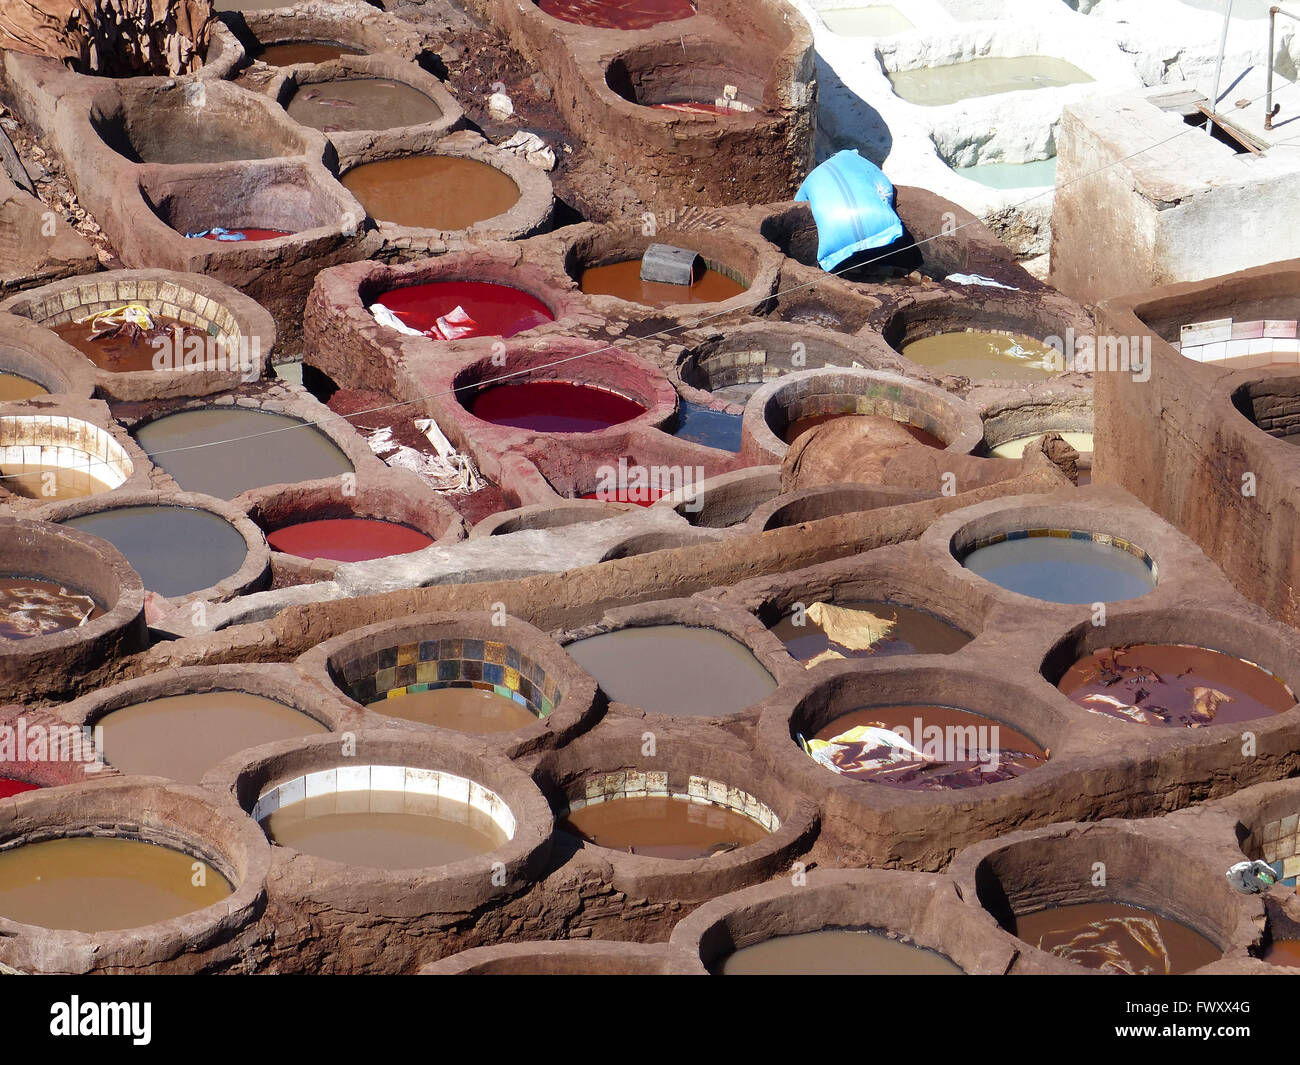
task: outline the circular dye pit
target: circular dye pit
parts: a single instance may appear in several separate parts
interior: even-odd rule
[[[1223,953],[1204,936],[1181,923],[1148,910],[1117,902],[1071,904],[1014,916],[1013,934],[1038,949],[1086,968],[1112,974],[1145,975],[1183,974],[1219,959]]]
[[[998,332],[963,331],[941,334],[916,340],[903,346],[902,354],[912,362],[944,374],[959,375],[975,379],[1032,380],[1052,377],[1059,371],[1051,360],[1060,360],[1056,350],[1028,336]]]
[[[1009,440],[990,449],[990,456],[999,458],[1018,459],[1023,457],[1026,447],[1041,438],[1045,432],[1056,430],[1045,430],[1038,433]],[[1090,455],[1094,449],[1094,435],[1089,432],[1057,431],[1062,438],[1081,455]]]
[[[711,804],[692,802],[689,797],[664,796],[618,797],[572,810],[558,823],[561,829],[595,846],[642,856],[681,860],[714,857],[760,841],[770,834],[763,826],[736,811]]]
[[[0,372],[0,402],[15,402],[24,401],[37,396],[48,394],[48,389],[34,381],[17,374]]]
[[[101,755],[106,762],[123,773],[166,777],[182,783],[199,783],[205,773],[225,757],[261,744],[328,732],[328,728],[310,716],[271,699],[240,691],[217,691],[165,697],[116,709],[94,723],[103,728]]]
[[[212,230],[205,231],[200,234],[186,234],[197,239],[203,239],[225,243],[230,242],[238,243],[268,241],[293,234],[289,231],[265,228],[226,228],[222,227],[220,232]]]
[[[135,430],[135,437],[157,465],[174,478],[183,489],[228,499],[253,488],[333,477],[354,471],[351,463],[334,442],[308,422],[276,413],[238,408],[206,408],[165,415]]]
[[[942,954],[904,943],[879,932],[864,930],[823,930],[801,934],[779,936],[745,947],[725,957],[711,968],[712,975],[962,975],[962,970]]]
[[[567,644],[565,651],[593,677],[609,698],[657,713],[694,717],[715,717],[737,713],[774,692],[777,683],[744,645],[719,631],[676,624],[622,628]]]
[[[341,182],[360,202],[373,219],[401,226],[449,231],[461,230],[509,211],[520,199],[520,189],[509,176],[492,166],[475,160],[454,156],[412,156],[363,164],[341,176]]]
[[[90,596],[55,582],[21,576],[0,576],[0,640],[20,640],[47,635],[78,627],[104,614],[103,608]]]
[[[10,778],[0,777],[0,798],[6,798],[29,791],[38,789],[39,785]]]
[[[712,303],[727,300],[744,293],[748,287],[710,266],[697,274],[691,285],[680,285],[640,280],[641,260],[637,259],[605,265],[587,267],[580,276],[580,290],[587,294],[612,296],[628,301],[657,308],[680,304]]]
[[[182,916],[214,904],[234,893],[231,884],[216,870],[188,853],[133,839],[79,836],[28,843],[0,851],[0,916],[24,924],[92,933],[140,927]]]
[[[821,765],[847,777],[909,790],[942,791],[975,787],[1013,779],[1046,763],[1048,753],[1028,736],[1001,722],[961,709],[928,705],[900,705],[862,708],[845,714],[824,727],[807,745],[808,753]]]
[[[1018,91],[1054,88],[1094,81],[1087,73],[1065,59],[1044,55],[1024,56],[987,56],[955,63],[886,72],[895,92],[902,100],[921,106],[945,106],[969,99]]]
[[[62,525],[106,539],[118,549],[140,576],[145,588],[165,597],[183,596],[216,585],[239,570],[247,557],[248,547],[243,535],[227,521],[212,512],[189,507],[144,505],[110,509],[64,520]]]
[[[1300,968],[1300,940],[1273,940],[1262,954],[1262,960],[1271,965],[1282,967]]]
[[[801,417],[788,424],[781,435],[785,443],[792,445],[803,434],[825,423],[851,417],[866,417],[879,421],[879,416],[868,415],[864,416],[845,413],[824,413]],[[947,447],[947,443],[937,436],[921,428],[905,422],[895,421],[895,423],[924,445],[941,450]]]
[[[519,702],[489,690],[472,687],[448,687],[395,693],[366,704],[369,708],[387,716],[468,733],[492,734],[514,730],[536,724],[539,718]]]
[[[364,54],[359,50],[333,42],[301,41],[290,41],[277,43],[265,46],[254,53],[253,58],[274,67],[284,67],[304,63],[315,64],[327,62],[346,56],[352,56]]]
[[[1153,726],[1198,728],[1215,724],[1244,722],[1289,710],[1297,701],[1289,687],[1273,674],[1254,664],[1217,651],[1194,646],[1138,644],[1114,648],[1102,648],[1071,666],[1057,686],[1077,704],[1095,713]]]
[[[963,565],[972,572],[1007,590],[1045,601],[1064,604],[1078,604],[1127,600],[1145,595],[1155,587],[1155,574],[1150,561],[1113,544],[1091,539],[1087,534],[1068,532],[1050,536],[1046,530],[1034,530],[1029,533],[1009,534],[1007,539],[976,548],[962,559]]]
[[[0,459],[0,486],[19,497],[49,501],[57,501],[88,497],[112,490],[114,486],[88,471],[91,466],[99,467],[103,464],[84,454],[82,468],[67,468],[51,465],[4,461]]]
[[[435,542],[428,536],[403,524],[370,518],[351,517],[308,521],[285,526],[268,534],[267,539],[271,549],[306,559],[323,559],[342,562],[364,561],[406,554],[421,550]]]
[[[209,333],[204,329],[183,323],[177,319],[153,313],[151,328],[141,328],[129,323],[118,326],[100,327],[90,320],[81,322],[73,321],[50,327],[52,332],[86,356],[99,369],[114,372],[155,371],[154,359],[159,355],[161,341],[169,341],[172,352],[182,352],[193,337],[206,348]]]
[[[605,389],[563,381],[529,381],[490,386],[474,394],[468,408],[474,416],[496,425],[542,432],[577,433],[599,431],[628,421],[646,413],[646,408],[625,396]]]
[[[290,117],[304,125],[324,132],[378,130],[433,123],[442,117],[442,110],[432,99],[409,85],[393,79],[357,77],[303,85],[297,89],[286,108]]]
[[[972,637],[940,618],[922,610],[879,601],[855,601],[843,603],[814,602],[801,611],[791,611],[770,627],[793,657],[810,667],[823,661],[850,658],[886,657],[917,654],[950,654],[969,643]]]
[[[688,0],[537,0],[537,6],[545,13],[560,20],[593,28],[624,30],[643,30],[665,22],[688,18],[695,14],[695,6]]]
[[[508,835],[485,811],[448,797],[402,791],[371,790],[330,792],[282,806],[260,821],[271,842],[324,859],[357,866],[388,869],[428,868],[492,852],[508,840]]]
[[[390,290],[378,298],[377,302],[392,311],[406,326],[432,335],[433,340],[444,336],[437,322],[460,307],[474,324],[469,332],[461,331],[467,326],[457,325],[454,338],[486,336],[511,337],[523,331],[554,320],[554,316],[546,305],[528,293],[510,286],[485,282],[463,281],[438,281]]]

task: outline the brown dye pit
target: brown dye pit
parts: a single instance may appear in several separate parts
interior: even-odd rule
[[[269,45],[255,53],[255,58],[273,67],[284,67],[304,63],[316,64],[331,61],[344,56],[365,54],[360,51],[337,43],[315,42],[286,42]]]
[[[775,937],[738,950],[725,958],[711,970],[715,975],[963,975],[962,970],[943,955],[904,943],[878,932],[850,930],[824,930],[815,932]]]
[[[584,269],[580,281],[581,291],[588,294],[607,295],[648,306],[660,308],[676,304],[710,303],[727,300],[746,292],[746,286],[711,268],[705,269],[690,286],[657,282],[641,281],[641,261],[637,259]]]
[[[824,423],[845,418],[858,416],[845,413],[824,413],[799,418],[789,424],[782,435],[786,444],[792,444],[803,434]],[[905,422],[896,422],[900,426],[921,443],[927,446],[941,450],[947,447],[946,442],[923,429]]]
[[[494,167],[474,160],[452,156],[411,156],[364,164],[347,172],[340,180],[358,199],[373,219],[402,226],[450,231],[462,229],[507,212],[519,201],[520,190],[509,176]]]
[[[0,577],[0,639],[18,640],[51,634],[80,626],[104,613],[103,609],[90,597],[53,582],[23,577]]]
[[[881,602],[855,601],[841,604],[812,603],[801,612],[791,612],[771,626],[771,631],[782,640],[793,657],[810,667],[826,660],[921,654],[950,654],[969,643],[972,637],[937,617],[922,610]]]
[[[1262,959],[1273,966],[1300,968],[1300,940],[1273,940],[1263,953]]]
[[[993,332],[962,331],[921,338],[902,347],[902,354],[913,362],[945,374],[959,375],[974,379],[1030,380],[1052,377],[1057,371],[1052,363],[1045,365],[1043,361],[1060,357],[1054,349],[1028,336]]]
[[[809,746],[815,761],[850,778],[909,790],[936,791],[976,787],[1012,779],[1045,764],[1049,754],[1026,735],[1005,724],[962,709],[927,705],[901,705],[862,708],[841,716],[816,733]],[[890,738],[877,733],[861,733],[837,743],[829,742],[859,727],[890,731],[910,742],[915,751],[890,745]]]
[[[278,809],[261,823],[272,842],[314,856],[351,865],[389,869],[428,868],[492,852],[507,840],[505,833],[482,811],[443,797],[405,792],[370,791],[325,793]]]
[[[683,860],[705,858],[729,852],[760,841],[770,834],[762,826],[737,812],[723,807],[665,796],[613,798],[571,812],[559,823],[562,829],[593,845],[643,856]]]
[[[1219,959],[1223,953],[1201,934],[1180,923],[1147,910],[1117,902],[1071,904],[1015,916],[1013,933],[1023,941],[1053,955],[1091,969],[1114,974],[1143,975],[1183,974]]]
[[[39,384],[17,374],[0,372],[0,402],[11,402],[24,401],[36,396],[48,394],[48,390]]]
[[[1286,684],[1259,666],[1220,652],[1195,646],[1140,644],[1099,650],[1071,666],[1057,687],[1079,705],[1095,713],[1153,726],[1198,728],[1216,724],[1242,722],[1282,712],[1294,706],[1296,699]]]
[[[509,731],[537,723],[539,718],[518,703],[495,692],[474,688],[449,687],[418,692],[408,692],[367,703],[369,708],[387,716],[469,733],[490,734]]]
[[[214,904],[234,893],[232,886],[220,873],[195,857],[167,847],[131,839],[89,837],[56,839],[22,845],[0,852],[0,915],[17,922],[49,928],[93,932],[140,927],[182,916]]]
[[[298,89],[287,106],[288,115],[302,124],[325,132],[387,129],[429,123],[439,119],[443,112],[432,99],[407,84],[387,78],[355,78],[305,85]]]
[[[96,723],[103,727],[101,752],[105,761],[123,773],[161,776],[185,783],[197,783],[212,766],[231,754],[261,744],[329,731],[323,724],[297,710],[261,696],[238,691],[219,691],[167,697],[136,704],[111,712]]]
[[[170,342],[170,350],[177,353],[185,351],[185,344],[192,338],[197,338],[206,345],[208,335],[206,331],[183,323],[176,319],[154,314],[155,328],[147,330],[127,328],[112,336],[105,335],[93,340],[94,327],[91,322],[70,322],[52,327],[52,331],[67,343],[81,352],[98,368],[113,372],[151,371],[155,369],[154,360],[161,350],[157,343],[165,340]]]
[[[112,486],[89,473],[86,469],[66,468],[50,465],[4,462],[0,462],[0,486],[15,495],[25,498],[52,501],[86,497],[110,491]],[[91,459],[87,455],[86,462],[90,463]]]
[[[648,711],[679,716],[712,717],[736,713],[772,693],[777,684],[743,644],[718,631],[672,624],[624,628],[577,641],[564,648],[576,662],[592,675],[609,698],[643,708]]]

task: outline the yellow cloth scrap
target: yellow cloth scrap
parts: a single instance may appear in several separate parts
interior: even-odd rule
[[[879,617],[870,611],[838,606],[822,602],[816,602],[807,607],[806,616],[821,628],[831,641],[854,650],[865,650],[891,634],[896,625],[896,620]]]
[[[154,325],[152,313],[144,304],[133,303],[103,310],[76,320],[76,324],[92,323],[92,329],[101,329],[105,324],[112,325],[133,324],[144,330],[152,329]]]

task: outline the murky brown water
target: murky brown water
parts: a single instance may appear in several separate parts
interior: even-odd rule
[[[71,322],[52,327],[51,331],[85,355],[100,369],[115,372],[155,371],[154,361],[161,348],[155,341],[165,341],[168,346],[161,349],[164,353],[184,353],[186,344],[194,337],[206,345],[208,338],[206,331],[162,315],[153,315],[155,328],[145,333],[123,333],[117,336],[92,339],[93,328],[90,322],[81,323]]]
[[[325,42],[285,42],[268,45],[255,53],[255,58],[271,66],[284,67],[302,63],[318,64],[336,59],[346,55],[359,55],[363,53],[358,50],[335,43]]]
[[[903,347],[902,354],[913,362],[945,374],[960,375],[975,379],[1024,380],[1042,379],[1054,376],[1057,371],[1043,365],[1042,360],[1056,355],[1055,350],[1029,336],[977,331],[964,331],[937,335],[916,340]]]
[[[176,850],[136,840],[86,837],[49,840],[0,851],[0,915],[21,923],[87,932],[134,928],[181,916],[217,903],[233,893],[233,888],[221,874],[201,860]]]
[[[601,266],[590,267],[583,271],[580,281],[580,289],[585,293],[612,296],[651,307],[664,307],[676,304],[710,303],[730,299],[746,291],[745,287],[726,275],[712,269],[707,270],[690,286],[640,280],[641,263],[640,258]]]
[[[826,658],[867,658],[916,654],[946,654],[954,652],[970,642],[971,637],[942,619],[918,609],[882,602],[854,601],[829,605],[837,610],[827,622],[838,639],[828,635],[827,629],[805,610],[802,616],[803,625],[794,624],[794,614],[788,614],[771,627],[771,631],[783,642],[794,657],[806,664]],[[853,638],[854,647],[845,641],[852,638],[839,630],[836,623],[840,617],[870,633],[870,642]]]
[[[352,78],[302,85],[288,103],[287,111],[290,116],[304,125],[324,131],[384,130],[433,122],[441,118],[442,111],[433,100],[409,85],[388,78]]]
[[[561,828],[597,846],[644,856],[685,860],[725,853],[762,840],[769,834],[761,825],[730,809],[663,796],[612,799],[571,812],[560,823]]]
[[[1116,902],[1071,904],[1016,916],[1014,934],[1030,945],[1085,967],[1111,973],[1139,975],[1182,974],[1219,959],[1223,953],[1201,934],[1174,920],[1134,906]]]
[[[0,486],[12,493],[25,498],[54,501],[91,496],[113,490],[110,485],[92,475],[85,469],[80,469],[12,462],[0,462]],[[86,461],[88,468],[92,460],[87,454]]]
[[[452,231],[462,229],[504,213],[512,208],[520,199],[520,190],[510,177],[496,168],[474,160],[452,156],[412,156],[364,164],[347,172],[340,180],[358,199],[372,218],[402,226]]]
[[[15,402],[27,400],[36,396],[48,394],[48,390],[39,384],[17,374],[0,372],[0,402]]]
[[[266,743],[327,732],[327,727],[304,713],[264,697],[240,691],[218,691],[159,698],[114,710],[96,723],[103,727],[103,759],[126,774],[155,775],[186,783],[198,783],[207,771],[230,754]]]
[[[1079,705],[1097,713],[1147,725],[1198,728],[1217,724],[1243,722],[1280,713],[1295,705],[1296,698],[1282,681],[1259,666],[1220,652],[1195,646],[1135,644],[1130,646],[1100,649],[1069,667],[1057,687]]]
[[[775,937],[738,950],[714,966],[714,975],[963,975],[962,970],[941,954],[903,943],[878,932],[846,930],[824,930],[815,932]]]
[[[25,577],[0,577],[0,640],[20,640],[50,634],[79,626],[102,615],[105,611],[89,596],[55,582]]]
[[[776,687],[775,681],[743,644],[716,630],[678,625],[659,625],[619,629],[571,643],[564,649],[594,678],[610,699],[625,702],[656,713],[710,718],[735,713],[769,695]]]
[[[495,850],[506,841],[506,835],[487,815],[465,804],[438,797],[401,792],[363,791],[324,794],[296,803],[270,814],[262,823],[271,841],[307,854],[352,865],[390,869],[424,868],[442,865]]]
[[[441,688],[375,700],[366,706],[384,715],[469,733],[490,734],[508,731],[537,723],[539,718],[513,700],[485,690],[469,688]]]

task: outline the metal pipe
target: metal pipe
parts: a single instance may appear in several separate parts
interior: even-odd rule
[[[1216,63],[1213,90],[1210,109],[1211,113],[1206,124],[1207,136],[1212,135],[1214,127],[1214,117],[1217,113],[1222,69],[1234,0],[1226,0],[1223,26],[1219,50]]]
[[[1266,112],[1264,122],[1264,128],[1270,131],[1273,127],[1273,119],[1280,110],[1280,105],[1275,107],[1273,103],[1274,60],[1275,46],[1275,28],[1277,15],[1284,15],[1300,22],[1300,15],[1285,9],[1277,5],[1272,5],[1269,10],[1269,35],[1266,101]]]

